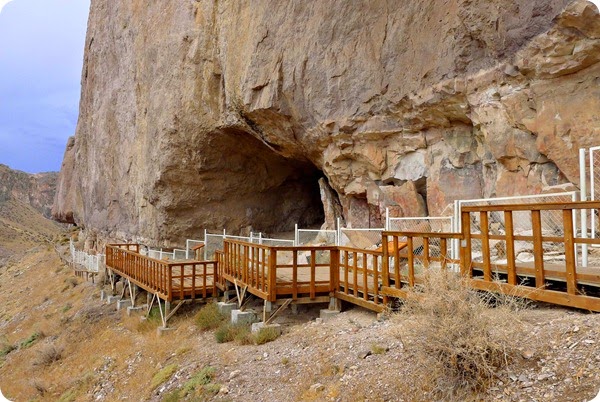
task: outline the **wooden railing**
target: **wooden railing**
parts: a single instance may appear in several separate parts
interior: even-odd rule
[[[297,303],[323,301],[336,297],[380,312],[392,303],[391,298],[407,297],[407,289],[421,283],[428,269],[452,270],[468,278],[471,286],[476,289],[495,291],[547,302],[586,309],[600,311],[600,263],[593,268],[583,267],[578,264],[576,250],[577,245],[600,245],[600,239],[590,239],[578,236],[574,227],[574,216],[580,210],[600,210],[600,202],[580,202],[463,207],[461,219],[462,231],[456,233],[383,232],[381,250],[365,250],[343,247],[275,247],[228,239],[224,240],[224,250],[216,253],[217,261],[195,262],[169,262],[152,259],[138,254],[139,246],[126,244],[106,246],[106,265],[120,274],[127,277],[146,290],[157,293],[164,299],[206,297],[233,284],[269,302],[275,302],[279,299],[290,299]],[[531,243],[531,262],[521,262],[517,257],[523,243]],[[557,247],[563,252],[562,260],[551,262],[547,244],[553,244],[555,255]],[[562,217],[561,223],[545,219],[547,211],[558,211]],[[528,219],[515,219],[516,212],[528,214]],[[474,243],[481,246],[474,252]],[[453,256],[451,245],[457,248]]]
[[[454,268],[470,280],[470,286],[476,289],[493,291],[536,300],[596,311],[600,311],[600,267],[598,263],[591,267],[581,267],[577,260],[576,244],[600,245],[600,239],[577,237],[574,228],[574,216],[581,210],[594,210],[600,208],[600,202],[576,202],[572,203],[558,203],[479,206],[463,207],[461,219],[462,228],[461,233],[428,233],[384,232],[382,242],[384,254],[383,283],[380,291],[384,296],[384,303],[388,302],[387,297],[406,297],[405,287],[418,284],[426,270],[434,267],[440,269]],[[517,243],[523,247],[523,243],[531,243],[531,262],[521,262],[517,257]],[[544,211],[560,211],[562,222],[556,223],[544,218]],[[453,242],[460,244],[460,260],[450,258],[449,246]],[[528,229],[516,232],[514,216],[516,212],[529,214],[529,219],[519,218],[519,225]],[[550,258],[548,244],[553,246],[554,253],[562,253],[558,262],[546,261]],[[408,251],[404,252],[397,245],[406,240]],[[474,254],[474,241],[481,245]],[[480,229],[474,230],[473,222],[477,223]],[[491,214],[497,226],[493,228]],[[415,248],[414,244],[423,244]]]
[[[596,210],[600,208],[600,202],[574,202],[572,203],[548,203],[533,205],[505,205],[464,207],[461,216],[462,231],[464,236],[461,271],[466,276],[472,278],[471,285],[476,288],[498,291],[547,302],[592,310],[600,312],[600,298],[597,293],[600,286],[600,268],[597,263],[592,267],[583,267],[577,262],[576,244],[591,244],[600,245],[600,239],[578,237],[574,229],[574,218],[580,210]],[[516,242],[531,244],[532,262],[519,262],[516,253]],[[529,233],[518,233],[514,228],[517,223],[513,215],[518,212],[529,215],[525,223]],[[500,214],[504,233],[490,230],[491,214]],[[562,254],[560,261],[552,263],[546,260],[551,252],[547,249],[550,244]],[[544,218],[551,211],[561,212],[562,220],[558,226]],[[473,241],[481,242],[481,261],[477,261],[473,256]],[[501,261],[494,261],[492,257],[493,243],[496,248],[501,248],[505,256]],[[586,288],[596,288],[596,297],[588,297]],[[478,222],[481,230],[477,231],[472,229],[472,222]]]
[[[334,281],[337,274],[337,264],[339,260],[339,253],[336,247],[278,247],[255,244],[236,240],[226,239],[224,243],[224,267],[220,268],[223,276],[226,280],[241,286],[247,286],[248,291],[267,301],[275,302],[278,297],[289,298],[296,300],[303,298],[313,300],[320,296],[327,295],[334,291],[332,276]]]
[[[169,301],[188,298],[194,299],[198,297],[205,298],[216,293],[217,273],[216,261],[203,261],[169,262],[150,258],[130,250],[139,250],[139,245],[120,245],[106,245],[106,265],[118,274],[131,280],[135,284],[149,292],[156,294],[163,299]]]
[[[345,247],[338,247],[339,253],[339,273],[337,283],[333,283],[334,288],[336,289],[335,296],[340,299],[348,301],[362,306],[371,309],[382,311],[385,307],[383,303],[382,295],[379,290],[382,282],[383,253],[379,251],[358,249]]]
[[[382,237],[383,261],[383,282],[381,291],[384,296],[384,303],[388,303],[388,296],[404,298],[407,294],[402,288],[407,286],[412,287],[416,284],[421,282],[425,271],[433,266],[444,270],[451,266],[456,266],[460,265],[460,260],[451,258],[451,241],[462,239],[462,234],[456,233],[445,233],[397,232],[383,232]]]

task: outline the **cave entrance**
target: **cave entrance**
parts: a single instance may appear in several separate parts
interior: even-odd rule
[[[210,206],[212,213],[210,226],[217,228],[221,227],[234,232],[247,231],[251,230],[272,233],[292,231],[296,223],[301,227],[311,227],[322,224],[324,220],[324,211],[320,196],[319,179],[324,176],[323,172],[310,162],[283,157],[274,149],[242,130],[227,128],[211,135],[207,149],[202,154],[206,171],[203,175],[206,189],[215,193]],[[218,177],[212,176],[210,172],[217,173]]]

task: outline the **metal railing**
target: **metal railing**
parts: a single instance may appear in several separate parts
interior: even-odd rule
[[[101,267],[104,263],[104,254],[99,254],[93,255],[77,249],[76,248],[71,238],[70,242],[70,246],[71,262],[79,266],[85,270],[89,272],[98,273]]]

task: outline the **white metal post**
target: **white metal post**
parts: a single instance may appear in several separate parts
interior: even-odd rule
[[[208,244],[207,237],[208,233],[206,228],[204,231],[204,239],[205,247],[203,248],[204,250],[204,260],[206,261],[208,260],[207,255]]]
[[[296,222],[295,227],[295,233],[294,246],[298,246],[299,244],[299,238],[298,225]]]
[[[580,174],[580,201],[587,201],[586,170],[586,153],[584,148],[580,148],[579,152]],[[582,209],[580,212],[581,230],[581,234],[582,238],[587,238],[587,210]],[[588,263],[588,244],[582,244],[581,247],[582,261],[581,259],[582,267],[587,267]]]
[[[461,231],[460,226],[460,213],[461,205],[459,200],[454,200],[454,207],[453,212],[454,218],[451,225],[453,233],[458,233]],[[453,259],[457,260],[459,257],[459,239],[455,239],[452,241],[454,245],[453,248]]]
[[[385,226],[386,231],[389,231],[390,229],[390,220],[389,211],[389,207],[386,207],[386,211]]]

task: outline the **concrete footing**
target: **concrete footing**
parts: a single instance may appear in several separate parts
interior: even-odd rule
[[[320,317],[323,322],[325,322],[337,316],[340,312],[339,310],[335,310],[323,309],[321,310],[320,311]]]
[[[126,299],[122,299],[117,301],[117,310],[120,310],[131,306],[132,305],[131,300]]]
[[[219,313],[223,314],[229,317],[231,316],[231,312],[238,307],[237,303],[218,302],[217,305]]]
[[[291,304],[291,311],[293,315],[298,315],[299,313],[299,309],[297,304]]]
[[[251,324],[257,321],[257,317],[255,313],[250,311],[242,311],[237,309],[231,310],[231,324]]]
[[[282,329],[280,324],[271,324],[265,325],[265,323],[263,322],[259,322],[257,323],[253,323],[252,325],[251,332],[253,333],[257,333],[263,330],[267,329],[271,329],[276,331],[278,335],[281,335]]]
[[[102,301],[106,300],[108,296],[105,290],[101,290],[100,295],[100,300]]]
[[[141,307],[133,307],[129,306],[128,308],[127,306],[127,315],[130,316],[134,313],[140,311],[142,311],[143,308]]]
[[[158,327],[157,330],[157,335],[159,336],[163,336],[174,330],[174,328],[166,327]]]
[[[107,304],[111,304],[121,299],[120,298],[119,296],[109,296],[106,298]]]

